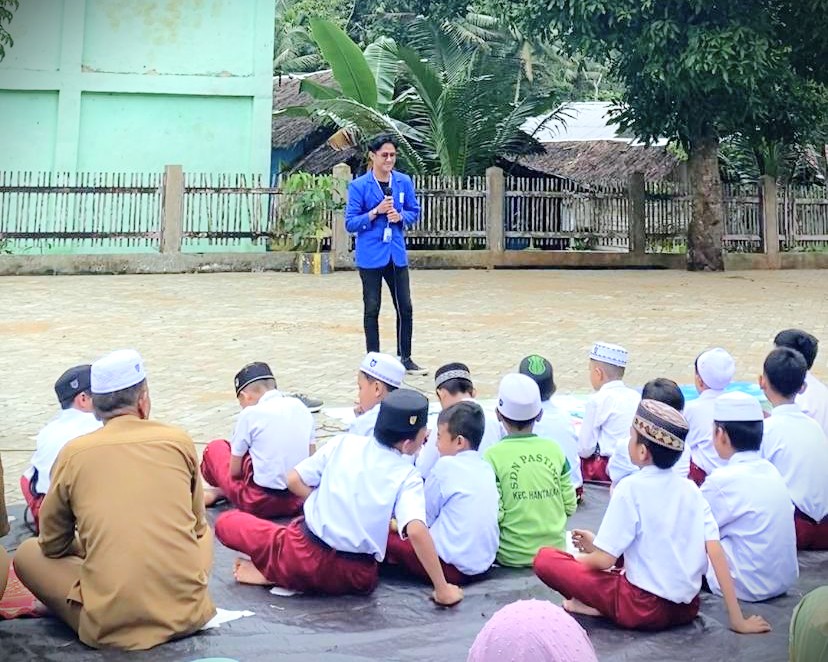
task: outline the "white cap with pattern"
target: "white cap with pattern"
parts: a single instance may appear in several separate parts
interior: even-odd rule
[[[704,352],[700,354],[696,361],[696,369],[703,382],[710,388],[714,390],[723,390],[732,380],[735,374],[736,367],[733,357],[723,348],[717,347]]]
[[[116,392],[138,384],[146,378],[143,360],[137,351],[129,349],[115,351],[93,362],[91,368],[91,390],[93,394],[104,394]]]
[[[590,352],[589,358],[593,360],[605,363],[619,367],[626,367],[628,358],[628,352],[624,347],[617,345],[601,342],[595,342]]]
[[[396,388],[400,388],[406,373],[405,368],[401,362],[395,358],[389,355],[376,352],[370,352],[365,356],[360,365],[360,370],[378,380]]]

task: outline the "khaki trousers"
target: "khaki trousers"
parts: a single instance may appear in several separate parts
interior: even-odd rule
[[[78,603],[67,600],[67,596],[79,578],[83,559],[77,556],[69,556],[53,559],[45,556],[36,538],[30,538],[20,544],[14,558],[14,567],[20,581],[43,603],[57,616],[77,633],[82,605]]]
[[[0,545],[0,599],[2,599],[7,585],[9,570],[11,563],[11,558],[3,547]]]

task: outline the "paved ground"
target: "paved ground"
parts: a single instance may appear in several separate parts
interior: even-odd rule
[[[112,349],[134,346],[145,356],[150,381],[154,417],[185,427],[199,444],[230,433],[238,407],[232,392],[232,376],[246,361],[267,360],[275,370],[281,388],[316,394],[332,406],[349,404],[355,396],[355,371],[363,352],[360,287],[357,273],[345,272],[323,277],[275,273],[150,276],[20,277],[0,279],[0,449],[5,469],[7,501],[19,501],[17,481],[32,453],[36,432],[57,410],[51,385],[68,365],[91,360]],[[624,344],[632,353],[627,381],[636,385],[658,375],[690,383],[694,355],[711,345],[723,345],[736,356],[739,379],[755,380],[775,332],[786,326],[802,326],[828,342],[828,288],[824,272],[805,271],[704,274],[662,271],[423,271],[411,274],[415,311],[415,360],[433,369],[442,363],[461,359],[471,366],[481,397],[493,397],[499,378],[529,352],[542,352],[554,362],[560,392],[587,391],[585,368],[588,348],[596,338]],[[393,313],[387,293],[382,321],[385,349],[393,352]],[[814,372],[828,378],[828,350],[823,351]],[[321,415],[320,437],[334,433],[337,424]],[[431,377],[416,377],[409,383],[431,392]]]

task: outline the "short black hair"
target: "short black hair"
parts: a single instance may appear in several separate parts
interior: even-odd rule
[[[75,399],[82,394],[88,395],[86,396],[91,397],[91,390],[85,390],[77,393],[73,396],[65,400],[60,401],[61,409],[65,410],[73,407]]]
[[[373,434],[374,437],[378,442],[387,447],[392,447],[401,442],[413,438],[414,435],[409,434],[403,435],[380,429],[375,427]]]
[[[395,391],[398,387],[389,384],[363,371],[360,371],[364,376],[369,383],[377,382],[385,386],[389,393]]]
[[[474,389],[473,382],[467,379],[461,378],[453,378],[445,381],[436,388],[445,390],[452,395],[465,394],[471,394]],[[454,362],[443,365],[435,372],[435,380],[445,373],[450,371],[459,370],[470,372],[466,364],[458,362]]]
[[[139,398],[146,387],[146,378],[140,382],[132,386],[111,393],[101,394],[92,393],[92,399],[96,417],[102,420],[108,420],[118,415],[121,410],[128,409],[136,406]]]
[[[792,398],[799,392],[805,380],[807,372],[807,361],[799,351],[786,347],[778,347],[770,352],[763,363],[763,371],[772,389],[785,398]]]
[[[445,424],[452,439],[460,435],[467,439],[473,450],[478,450],[485,431],[485,414],[479,404],[469,401],[461,401],[441,411],[437,420],[438,425]]]
[[[799,329],[787,329],[778,333],[774,339],[774,344],[778,347],[785,347],[796,350],[802,354],[809,370],[813,367],[818,351],[818,339],[811,334]]]
[[[523,430],[536,423],[537,417],[530,419],[522,421],[516,421],[507,417],[500,412],[500,417],[504,423],[518,430]]]
[[[659,401],[670,406],[680,412],[683,410],[685,403],[685,398],[680,388],[676,382],[667,378],[656,378],[647,382],[642,389],[642,399],[650,399]]]
[[[764,425],[764,421],[729,421],[725,422],[715,421],[715,425],[724,429],[727,433],[731,444],[737,452],[746,451],[759,451],[763,437]]]
[[[644,436],[636,430],[634,432],[636,436],[637,442],[646,446],[652,456],[653,464],[660,469],[670,469],[677,463],[683,452],[676,450],[658,444]]]
[[[399,149],[398,140],[393,134],[381,134],[371,138],[368,142],[367,145],[368,150],[373,153],[377,152],[383,145],[389,143],[393,145],[395,149]]]

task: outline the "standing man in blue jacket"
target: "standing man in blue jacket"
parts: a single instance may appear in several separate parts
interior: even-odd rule
[[[364,327],[367,352],[380,352],[379,319],[383,279],[387,283],[396,312],[397,354],[409,374],[428,374],[412,360],[413,309],[410,292],[408,262],[405,241],[405,230],[418,221],[420,210],[411,178],[407,175],[394,169],[397,156],[397,142],[393,136],[383,135],[372,139],[368,146],[371,166],[367,172],[350,183],[345,214],[346,231],[356,234],[355,260],[362,282],[364,310]]]

